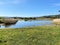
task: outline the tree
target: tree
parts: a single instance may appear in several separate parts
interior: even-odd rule
[[[60,10],[58,11],[59,13],[60,11]]]

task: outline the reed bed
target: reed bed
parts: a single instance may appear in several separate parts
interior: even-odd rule
[[[60,25],[60,19],[54,19],[53,22],[55,24]]]

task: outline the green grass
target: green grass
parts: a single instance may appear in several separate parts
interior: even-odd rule
[[[37,27],[27,28],[13,29],[0,29],[0,45],[60,45],[60,26],[40,26],[42,27]]]

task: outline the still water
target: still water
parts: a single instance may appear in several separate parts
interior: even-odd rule
[[[17,23],[13,24],[5,25],[1,24],[0,27],[1,28],[21,28],[28,27],[39,26],[52,25],[54,23],[50,20],[28,20],[30,21],[19,20]]]

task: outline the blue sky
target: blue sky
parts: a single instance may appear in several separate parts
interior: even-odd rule
[[[59,14],[58,10],[60,10],[60,0],[0,0],[0,16],[15,16],[19,17],[17,16],[24,17],[33,17],[40,16],[51,15],[54,14],[52,15],[56,14]]]

